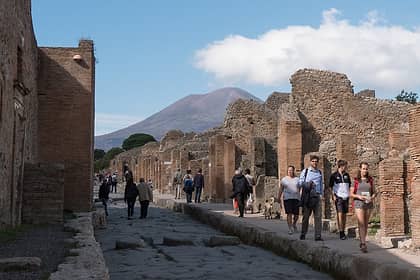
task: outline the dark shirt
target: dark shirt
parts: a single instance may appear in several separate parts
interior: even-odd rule
[[[136,184],[132,183],[134,184],[127,184],[125,188],[125,192],[124,197],[125,201],[127,199],[136,199],[136,196],[137,198],[139,192],[138,191]]]
[[[108,182],[103,181],[100,187],[99,192],[99,199],[109,199],[110,187],[110,185],[106,183]]]
[[[232,188],[233,195],[239,194],[240,193],[246,195],[249,193],[250,193],[250,186],[245,176],[241,174],[237,174],[239,175],[234,175],[232,179],[232,183],[233,189]]]
[[[197,173],[194,177],[193,182],[195,188],[203,188],[204,186],[204,177],[201,173]]]

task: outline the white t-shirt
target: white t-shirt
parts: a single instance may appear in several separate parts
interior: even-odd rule
[[[300,200],[300,196],[298,184],[299,178],[297,177],[292,178],[286,177],[285,177],[281,179],[281,185],[284,186],[283,193],[283,199],[286,200],[291,199],[295,199]]]

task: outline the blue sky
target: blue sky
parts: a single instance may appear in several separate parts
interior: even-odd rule
[[[194,1],[181,0],[127,1],[82,0],[66,1],[32,0],[32,13],[35,32],[39,46],[77,46],[79,39],[86,38],[94,40],[98,62],[96,66],[96,120],[95,136],[119,129],[146,118],[181,98],[191,94],[206,93],[224,86],[237,86],[264,100],[273,91],[290,91],[289,77],[299,68],[317,68],[346,73],[357,91],[366,88],[376,89],[378,98],[393,98],[402,89],[419,92],[420,81],[417,77],[420,69],[420,22],[418,15],[420,4],[416,0],[400,1],[329,1],[324,0],[292,1],[210,0]]]

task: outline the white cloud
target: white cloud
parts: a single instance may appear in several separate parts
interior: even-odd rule
[[[95,113],[95,136],[104,134],[112,132],[116,130],[121,129],[140,121],[143,120],[143,117],[138,116],[122,115],[102,113]]]
[[[351,25],[348,21],[336,18],[342,13],[334,8],[323,12],[323,19],[319,27],[315,28],[308,26],[289,26],[282,29],[270,30],[256,38],[249,38],[239,35],[232,35],[220,41],[214,42],[195,53],[195,63],[196,67],[212,74],[219,80],[231,83],[243,82],[251,84],[270,86],[277,86],[287,84],[292,73],[301,68],[310,68],[330,70],[347,74],[357,88],[367,87],[381,91],[396,95],[401,89],[414,90],[420,86],[418,75],[420,71],[420,28],[407,29],[400,26],[390,26],[376,11],[372,11],[367,14],[365,19],[356,25]]]

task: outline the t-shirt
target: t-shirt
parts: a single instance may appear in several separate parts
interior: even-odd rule
[[[287,177],[285,177],[281,179],[281,185],[284,186],[283,193],[283,198],[284,200],[295,199],[300,200],[300,196],[298,183],[299,179],[298,177],[291,178]]]
[[[351,183],[350,177],[348,173],[344,172],[345,173],[341,174],[337,171],[338,172],[333,173],[330,178],[330,187],[332,187],[335,195],[343,199],[347,199],[349,196],[349,190]]]

